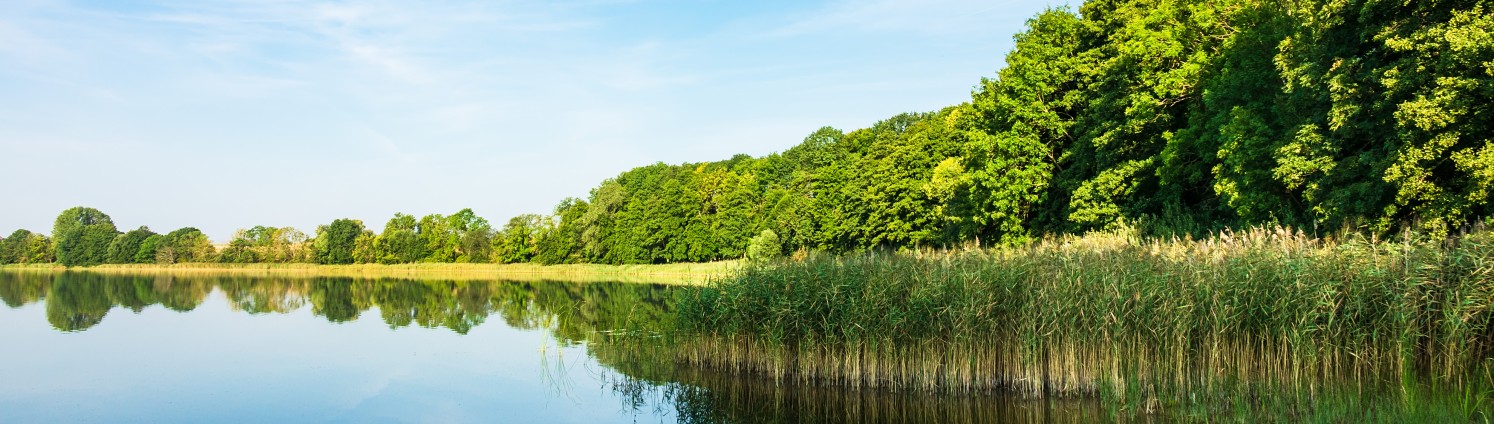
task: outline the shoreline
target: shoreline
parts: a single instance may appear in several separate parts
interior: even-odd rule
[[[67,267],[56,264],[14,264],[0,265],[0,272],[82,272],[119,275],[217,275],[283,277],[337,277],[472,281],[483,280],[530,282],[534,281],[603,282],[697,286],[714,279],[728,276],[741,266],[741,261],[719,261],[706,263],[685,263],[638,265],[564,264],[556,265],[444,263],[327,265],[303,263],[263,263],[243,264],[187,263],[166,265],[154,264],[107,264],[84,267]]]

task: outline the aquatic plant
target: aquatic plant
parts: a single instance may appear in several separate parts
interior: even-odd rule
[[[1203,239],[1148,240],[1117,232],[1058,238],[1021,247],[954,251],[876,252],[840,257],[822,256],[743,267],[740,273],[699,288],[679,288],[675,324],[669,333],[667,350],[683,363],[736,373],[762,374],[777,380],[848,387],[954,392],[1016,390],[1024,393],[1092,394],[1145,408],[1158,399],[1174,401],[1216,389],[1265,386],[1307,391],[1347,384],[1382,385],[1426,380],[1452,388],[1488,387],[1494,356],[1494,233],[1480,232],[1456,239],[1383,241],[1354,236],[1319,240],[1285,228],[1260,228],[1222,233]]]

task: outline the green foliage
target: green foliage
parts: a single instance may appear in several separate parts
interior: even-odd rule
[[[551,219],[546,221],[555,225],[543,229],[535,247],[534,262],[549,265],[555,264],[578,263],[583,262],[582,251],[582,232],[581,221],[587,213],[588,203],[584,200],[573,198],[567,198],[556,207]]]
[[[418,237],[424,248],[425,255],[422,260],[426,262],[453,262],[457,259],[459,240],[456,230],[452,227],[449,219],[441,214],[432,214],[422,217],[418,222]]]
[[[529,214],[512,218],[498,233],[492,240],[492,253],[496,263],[520,263],[532,261],[536,253],[537,242],[541,232],[548,224],[545,217]]]
[[[364,234],[365,230],[361,221],[350,219],[337,219],[327,225],[318,226],[313,244],[313,257],[315,262],[321,264],[354,264],[354,254],[359,236]]]
[[[133,263],[155,263],[159,248],[164,244],[165,236],[157,234],[151,235],[144,239],[141,244],[133,259]]]
[[[397,213],[385,225],[383,231],[375,241],[375,249],[378,262],[387,264],[402,263],[414,263],[425,257],[425,247],[420,240],[418,224],[412,215]]]
[[[490,261],[491,254],[490,247],[493,231],[491,224],[486,220],[477,216],[470,208],[459,211],[448,217],[447,227],[455,238],[457,252],[455,263],[481,263]]]
[[[777,233],[767,228],[766,230],[751,239],[746,254],[746,259],[753,261],[764,261],[782,257],[782,243]]]
[[[1088,78],[1083,70],[1093,65],[1094,57],[1082,53],[1082,41],[1088,30],[1078,16],[1065,10],[1049,10],[1030,20],[1028,32],[1016,36],[1016,45],[1006,58],[1007,65],[996,79],[984,79],[970,102],[951,116],[965,143],[964,167],[969,175],[948,175],[944,177],[963,183],[958,192],[945,195],[953,201],[953,217],[960,225],[954,230],[961,238],[978,237],[994,241],[1018,242],[1029,237],[1039,208],[1047,200],[1060,153],[1073,142],[1074,116],[1082,110],[1086,99],[1079,90]],[[1060,202],[1066,195],[1053,194],[1052,202]]]
[[[53,235],[56,245],[57,261],[66,266],[88,266],[104,263],[108,258],[108,248],[118,233],[110,217],[96,209],[84,207],[74,207],[62,212],[54,222]]]
[[[137,229],[126,232],[116,237],[114,241],[107,247],[107,258],[105,262],[113,264],[124,264],[137,263],[136,259],[136,255],[140,250],[142,244],[147,238],[157,234],[142,225]]]
[[[280,227],[256,226],[245,230],[239,230],[220,255],[220,259],[224,262],[242,263],[261,262],[276,263],[307,262],[311,261],[307,235],[291,227],[278,228]]]
[[[1285,82],[1286,105],[1295,112],[1281,150],[1277,172],[1299,189],[1316,221],[1330,226],[1362,219],[1378,230],[1386,231],[1405,221],[1420,221],[1422,228],[1442,235],[1490,212],[1489,167],[1494,137],[1494,29],[1490,4],[1481,1],[1388,3],[1361,0],[1298,6],[1287,13],[1302,23],[1283,41],[1276,61]]]
[[[0,264],[50,263],[56,259],[51,239],[42,234],[32,232],[22,229],[18,229],[0,241]]]
[[[210,262],[216,260],[214,248],[205,235],[200,230],[190,227],[185,227],[171,232],[160,238],[155,244],[155,263],[162,264]]]
[[[352,254],[354,262],[363,264],[370,263],[377,263],[379,257],[379,253],[377,249],[377,236],[370,230],[365,229],[354,239],[354,246]]]

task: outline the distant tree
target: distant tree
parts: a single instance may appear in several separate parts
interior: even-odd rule
[[[338,219],[327,225],[319,226],[314,241],[314,254],[316,262],[322,264],[349,264],[354,263],[353,252],[356,246],[357,239],[364,231],[364,227],[361,221],[350,219]]]
[[[31,263],[49,263],[55,261],[55,255],[53,251],[51,239],[42,234],[35,233],[22,229],[18,229],[9,236],[0,241],[0,264]]]
[[[246,234],[245,230],[238,230],[235,235],[224,249],[220,251],[218,257],[220,262],[227,263],[256,263],[263,262],[263,258],[255,251],[253,243]]]
[[[257,262],[282,263],[310,261],[307,244],[307,236],[300,231],[290,227],[255,226],[246,230],[238,230],[220,256],[223,261],[240,263]]]
[[[615,235],[618,229],[617,216],[621,211],[628,197],[626,190],[616,179],[610,179],[603,182],[591,191],[588,206],[577,224],[580,231],[581,252],[587,262],[604,263],[614,263],[614,246],[617,242]]]
[[[134,257],[134,263],[154,263],[157,259],[157,254],[164,242],[165,236],[157,234],[151,235],[144,239]]]
[[[107,258],[108,248],[118,233],[114,224],[109,216],[93,208],[75,207],[62,212],[54,222],[53,239],[56,243],[56,249],[59,262],[66,266],[88,266],[104,263]]]
[[[18,229],[10,235],[0,240],[0,265],[7,264],[19,263],[19,255],[20,246],[23,240],[30,235],[29,231],[22,229]]]
[[[376,246],[377,236],[370,230],[365,229],[354,239],[354,248],[352,254],[354,263],[378,263],[378,252]]]
[[[383,230],[375,240],[375,254],[377,262],[388,264],[417,262],[425,257],[424,246],[419,235],[419,225],[412,215],[397,213],[386,224]]]
[[[539,230],[545,225],[545,218],[535,214],[526,214],[512,218],[494,238],[492,248],[495,262],[502,263],[521,263],[531,261],[535,253],[535,244]]]
[[[196,228],[186,227],[174,231],[164,236],[158,244],[156,254],[156,262],[163,264],[204,262],[209,262],[214,260],[215,251],[205,234]]]
[[[542,232],[536,244],[534,261],[543,264],[577,263],[583,260],[581,249],[582,245],[580,221],[585,214],[588,204],[583,200],[575,198],[567,198],[557,206],[549,222],[554,223],[553,227]]]
[[[447,227],[456,234],[457,242],[457,255],[455,261],[461,263],[479,263],[491,261],[491,240],[493,236],[493,229],[488,221],[478,216],[470,209],[463,209],[447,218]]]
[[[459,236],[446,217],[440,214],[430,214],[421,218],[418,223],[419,230],[418,234],[424,249],[425,257],[421,260],[425,262],[446,263],[455,262],[459,243]]]
[[[108,247],[106,263],[121,264],[136,263],[136,254],[139,252],[141,244],[148,238],[156,234],[144,226],[119,235],[115,239]]]

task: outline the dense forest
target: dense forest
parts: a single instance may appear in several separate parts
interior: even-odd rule
[[[106,215],[83,207],[60,215],[51,237],[20,230],[0,242],[0,262],[59,262],[66,264],[197,261],[359,263],[460,262],[612,263],[617,264],[706,261],[807,251],[847,252],[867,249],[1023,243],[1037,238],[1127,226],[1174,234],[1258,225],[1284,225],[1317,234],[1353,231],[1387,234],[1411,231],[1433,237],[1451,236],[1491,215],[1491,189],[1494,185],[1494,1],[1274,0],[1089,0],[1077,11],[1054,8],[1031,19],[996,77],[982,79],[968,102],[931,112],[902,114],[851,132],[822,127],[788,150],[763,157],[740,155],[723,161],[639,167],[602,182],[586,199],[565,199],[550,214],[515,216],[498,229],[466,209],[449,216],[395,215],[377,235],[355,219],[336,220],[309,236],[291,228],[256,227],[242,231],[219,252],[192,227],[158,235],[145,228],[120,233]]]

